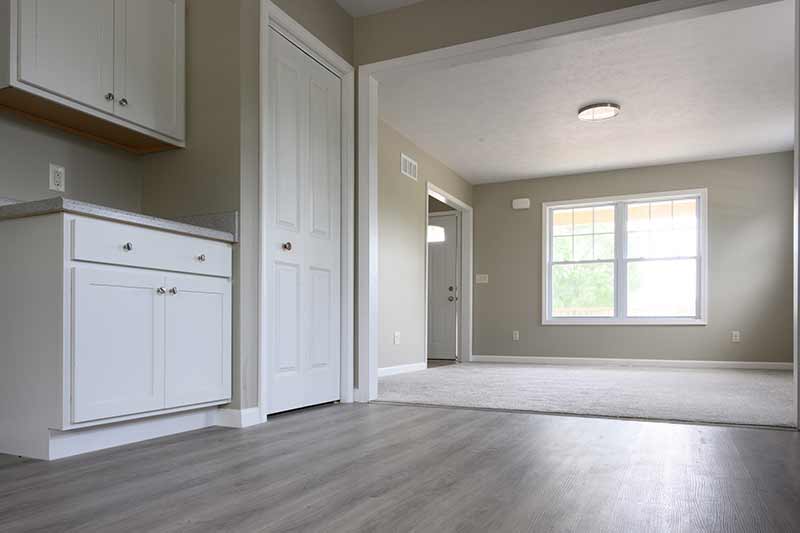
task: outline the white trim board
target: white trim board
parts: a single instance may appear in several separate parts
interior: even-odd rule
[[[260,125],[259,228],[265,228],[267,223],[265,183],[271,162],[266,159],[269,122],[268,112],[269,30],[273,28],[317,62],[341,79],[342,130],[341,135],[342,150],[341,157],[342,190],[341,223],[341,328],[340,402],[347,403],[354,402],[354,318],[355,269],[355,71],[351,65],[269,0],[261,0],[260,26],[259,89]],[[267,360],[268,350],[263,319],[266,315],[266,263],[267,237],[266,232],[260,230],[259,255],[259,317],[258,394],[261,419],[266,421],[267,409]]]
[[[427,362],[417,363],[407,364],[390,367],[378,368],[378,376],[382,377],[418,371],[427,369]]]
[[[259,407],[252,407],[254,408],[240,409],[220,408],[216,414],[216,426],[235,428],[244,428],[260,424],[265,421],[261,415]]]
[[[473,355],[472,361],[478,363],[500,363],[554,365],[587,366],[616,366],[639,367],[681,368],[694,369],[731,369],[754,370],[793,370],[794,363],[768,362],[726,361],[692,360],[638,359],[606,358],[574,357],[528,356],[478,355]]]

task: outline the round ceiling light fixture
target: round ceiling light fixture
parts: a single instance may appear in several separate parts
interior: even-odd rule
[[[605,103],[595,103],[582,107],[578,112],[578,117],[581,121],[594,122],[607,120],[615,117],[619,115],[621,111],[621,106],[615,103],[603,102]]]

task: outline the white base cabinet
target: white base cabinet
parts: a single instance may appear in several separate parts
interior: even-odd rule
[[[121,422],[229,403],[231,395],[231,244],[62,213],[0,221],[0,318],[0,452],[46,459],[53,458],[58,432],[80,432],[90,428],[111,430]]]

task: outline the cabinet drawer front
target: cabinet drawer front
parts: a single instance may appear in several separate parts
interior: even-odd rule
[[[83,218],[77,218],[72,221],[72,260],[85,261],[225,277],[230,277],[232,269],[231,248],[228,244],[192,237],[179,235],[113,222]]]

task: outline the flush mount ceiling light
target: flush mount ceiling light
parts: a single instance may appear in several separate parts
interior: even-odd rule
[[[578,118],[582,121],[593,122],[607,120],[616,117],[621,112],[621,108],[618,104],[604,102],[606,103],[594,103],[581,108],[578,113]]]

